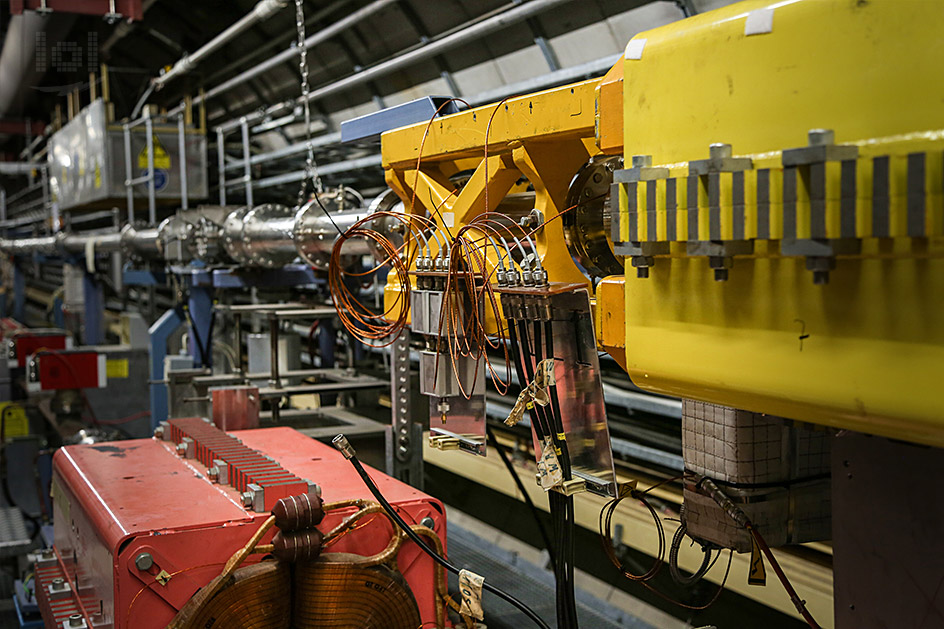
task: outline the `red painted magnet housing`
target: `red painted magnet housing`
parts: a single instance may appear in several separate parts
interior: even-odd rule
[[[196,591],[219,573],[226,560],[245,543],[269,514],[244,509],[238,489],[209,481],[206,465],[197,458],[178,457],[176,442],[148,439],[64,447],[55,454],[53,489],[56,560],[36,569],[37,593],[46,627],[60,626],[73,613],[82,613],[93,626],[110,625],[117,629],[163,628]],[[319,483],[325,503],[351,499],[373,499],[354,469],[335,449],[309,438],[289,427],[229,432],[248,449],[268,457],[290,476]],[[446,543],[445,511],[441,502],[378,471],[367,468],[379,488],[407,521],[415,524],[428,517],[433,520],[433,528]],[[401,548],[396,562],[417,599],[423,623],[435,624],[435,570],[440,569],[410,541]],[[384,549],[392,532],[387,518],[374,518],[327,547],[324,551],[372,555]],[[73,593],[67,598],[48,589],[53,578],[64,576],[74,580]],[[326,532],[338,524],[350,511],[330,512],[318,528]],[[156,579],[163,573],[171,576],[164,586]],[[150,562],[134,560],[146,553]],[[188,428],[196,429],[191,419]]]

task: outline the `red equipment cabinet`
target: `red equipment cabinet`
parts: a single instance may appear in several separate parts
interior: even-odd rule
[[[106,355],[90,350],[47,351],[43,349],[29,358],[27,373],[27,389],[34,392],[51,390],[97,388],[103,388],[107,385]]]
[[[65,331],[56,329],[23,329],[25,330],[13,331],[6,335],[8,364],[11,369],[25,367],[30,356],[41,350],[64,350],[72,347],[72,340]]]
[[[176,442],[148,439],[65,447],[54,458],[53,496],[55,525],[55,556],[36,562],[37,594],[46,626],[58,627],[73,614],[82,614],[92,626],[109,626],[119,629],[163,628],[198,589],[220,573],[223,563],[247,541],[269,514],[244,508],[239,490],[209,481],[206,467],[193,457],[203,446],[177,448]],[[292,429],[281,427],[233,432],[243,445],[268,457],[289,474],[319,483],[325,502],[372,497],[353,468],[334,448],[313,440]],[[441,502],[378,471],[369,469],[372,479],[409,523],[432,518],[433,528],[446,543],[446,520]],[[397,564],[414,593],[424,623],[435,621],[435,563],[412,543],[406,543],[397,557]],[[371,555],[384,549],[392,532],[386,518],[376,518],[336,540],[326,551]],[[324,532],[339,524],[348,511],[331,511],[319,527]],[[54,590],[52,581],[61,578],[60,592]],[[171,576],[164,586],[157,579],[164,574]]]

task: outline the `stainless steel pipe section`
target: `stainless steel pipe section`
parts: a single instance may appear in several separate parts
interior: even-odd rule
[[[64,232],[55,235],[0,240],[0,252],[10,255],[23,255],[37,252],[49,255],[77,255],[93,250],[97,253],[122,253],[127,256],[142,259],[162,259],[169,263],[187,263],[195,258],[207,263],[217,263],[220,246],[236,264],[247,267],[280,268],[300,257],[317,269],[327,270],[332,251],[339,236],[359,221],[378,212],[402,211],[402,203],[392,190],[388,190],[366,207],[363,198],[352,189],[344,188],[336,191],[319,193],[320,203],[313,199],[299,209],[273,203],[233,209],[218,206],[186,211],[169,218],[156,227],[139,229],[127,224],[121,231],[89,233]],[[373,241],[355,237],[346,240],[343,253],[345,265],[362,256],[371,255],[380,262],[384,255]],[[399,221],[388,216],[379,216],[365,226],[395,240],[402,240],[393,232]]]
[[[268,268],[276,268],[288,264],[298,256],[293,239],[293,231],[295,223],[295,210],[286,206],[277,204],[264,204],[251,209],[245,208],[231,214],[225,219],[223,229],[224,247],[229,255],[240,265]]]

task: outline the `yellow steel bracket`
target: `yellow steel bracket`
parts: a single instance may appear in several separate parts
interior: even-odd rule
[[[545,225],[534,236],[536,249],[552,282],[587,282],[568,253],[559,216],[568,209],[564,207],[570,181],[581,166],[598,150],[595,143],[595,92],[600,80],[591,80],[437,118],[431,123],[422,123],[386,132],[382,137],[382,153],[387,182],[403,201],[407,212],[429,217],[437,223],[440,235],[448,238],[484,212],[503,211],[502,205],[509,193],[522,190],[530,183],[535,193],[535,208],[543,214]],[[392,274],[385,289],[385,301],[389,307],[401,289]],[[461,173],[472,174],[459,186],[451,178]],[[481,251],[495,265],[495,254],[483,246]],[[483,236],[473,232],[472,239]]]

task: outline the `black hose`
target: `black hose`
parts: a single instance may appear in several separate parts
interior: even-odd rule
[[[460,570],[428,546],[412,528],[403,519],[390,504],[382,494],[357,458],[353,448],[343,434],[339,434],[332,441],[333,445],[350,461],[370,492],[390,517],[419,548],[445,569],[454,574],[459,576]],[[517,608],[542,629],[551,629],[531,608],[515,597],[492,585],[486,579],[482,586],[484,590],[492,593]]]

